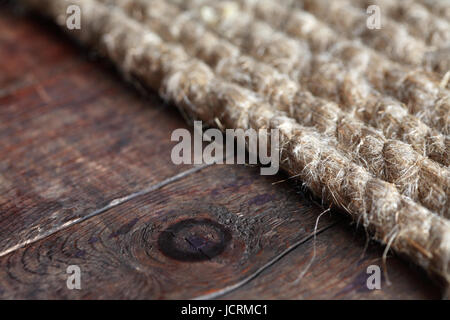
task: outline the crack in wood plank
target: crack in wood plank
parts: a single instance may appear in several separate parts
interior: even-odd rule
[[[268,269],[274,265],[286,256],[291,252],[296,249],[303,244],[307,243],[310,240],[319,235],[323,232],[331,228],[341,222],[341,219],[321,228],[296,242],[283,251],[253,273],[237,283],[219,290],[215,292],[193,298],[193,300],[207,300],[220,298],[220,297],[230,293],[240,288],[254,280],[261,274]]]
[[[92,212],[83,217],[74,219],[71,220],[34,238],[21,242],[0,252],[0,257],[2,257],[21,248],[46,238],[69,227],[82,222],[99,215],[113,208],[138,197],[161,188],[169,184],[182,179],[192,174],[212,165],[214,164],[203,164],[184,171],[155,184],[153,184],[148,187],[120,198],[111,200],[107,205]]]

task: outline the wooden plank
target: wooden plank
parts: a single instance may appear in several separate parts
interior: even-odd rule
[[[6,91],[34,83],[50,75],[59,73],[64,71],[71,66],[81,62],[79,59],[74,59],[76,52],[73,45],[68,38],[61,37],[62,32],[58,31],[53,25],[44,23],[40,20],[15,14],[3,7],[0,11],[0,49],[0,96]]]
[[[86,61],[73,45],[70,50],[51,36],[42,36],[40,27],[33,28],[34,23],[23,20],[13,23],[1,13],[0,26],[4,27],[3,39],[9,40],[7,52],[1,51],[2,82],[6,83],[30,76],[39,80],[2,92],[0,98],[0,256],[30,241],[35,241],[106,206],[114,200],[128,195],[160,182],[190,168],[186,165],[176,166],[170,160],[171,149],[175,143],[170,141],[170,134],[174,129],[187,127],[183,120],[173,108],[167,109],[155,93],[145,99],[123,85],[121,79],[112,71],[95,63]],[[70,60],[70,66],[63,72],[51,72],[60,69]],[[34,63],[40,67],[28,69]]]
[[[29,246],[15,251],[0,259],[0,298],[110,298],[119,299],[192,298],[215,292],[239,282],[252,274],[292,244],[310,235],[313,230],[317,215],[322,209],[307,200],[303,202],[299,201],[300,197],[290,185],[273,187],[271,183],[277,180],[277,176],[259,176],[259,168],[247,168],[243,166],[218,165],[193,174],[153,192],[144,195]],[[82,290],[68,290],[66,286],[66,268],[70,265],[78,265],[82,273]],[[336,220],[326,215],[321,222],[321,227],[331,225]]]
[[[103,89],[104,84],[94,77],[85,78],[86,70],[77,69],[62,81],[56,81],[48,87],[43,83],[38,84],[46,94],[42,98],[35,86],[18,91],[11,97],[1,99],[0,136],[3,143],[0,149],[0,209],[2,213],[0,223],[0,255],[20,243],[36,238],[72,220],[83,217],[117,199],[159,182],[184,170],[190,166],[175,166],[169,158],[173,144],[170,140],[170,132],[186,125],[176,113],[166,113],[151,107],[131,93],[121,90],[118,83]],[[80,86],[76,84],[77,78],[91,80]]]
[[[354,227],[345,222],[326,230],[317,237],[315,241],[309,241],[289,254],[250,283],[229,294],[221,297],[225,299],[245,299],[251,297],[257,297],[261,299],[402,299],[440,299],[441,295],[439,288],[432,283],[422,271],[389,253],[386,261],[388,278],[391,284],[387,283],[383,269],[383,249],[376,243],[370,243],[365,251],[366,237],[363,231],[356,232]],[[379,266],[381,270],[381,290],[369,290],[367,286],[367,279],[373,272],[367,273],[367,267],[371,265]],[[316,247],[316,254],[313,260],[314,242]],[[307,267],[308,271],[302,278],[301,275]],[[308,263],[313,262],[308,269]]]

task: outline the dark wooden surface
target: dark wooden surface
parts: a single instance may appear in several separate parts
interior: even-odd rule
[[[372,264],[380,265],[383,248],[371,242],[365,252],[365,232],[357,231],[341,213],[332,211],[323,215],[318,224],[318,232],[315,242],[312,236],[317,217],[324,209],[314,202],[293,182],[273,183],[286,178],[283,174],[270,177],[260,176],[258,167],[221,165],[195,167],[186,165],[176,166],[169,160],[172,143],[169,136],[174,129],[188,127],[174,107],[165,105],[153,92],[144,97],[128,85],[105,63],[88,59],[87,54],[44,20],[14,15],[9,7],[0,7],[0,298],[114,298],[159,299],[204,297],[209,298],[366,299],[439,298],[440,292],[421,271],[391,254],[386,259],[391,286],[383,279],[381,290],[369,291],[366,286],[366,267]],[[82,290],[69,290],[66,286],[68,265],[77,265],[81,268]],[[298,278],[312,259],[314,243],[316,252],[313,262],[304,277]]]

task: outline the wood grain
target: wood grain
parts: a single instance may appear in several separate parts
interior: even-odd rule
[[[292,252],[274,266],[268,269],[259,277],[250,283],[236,291],[222,297],[226,299],[244,299],[250,297],[257,297],[261,299],[419,299],[440,299],[440,292],[428,279],[424,272],[406,263],[397,257],[389,254],[386,262],[388,279],[391,283],[387,282],[383,269],[384,265],[382,260],[383,250],[377,243],[370,242],[366,250],[366,234],[360,230],[356,233],[355,228],[347,222],[343,222],[326,230],[317,237],[315,242],[309,241]],[[372,274],[367,272],[367,266],[374,265],[381,267],[381,290],[369,290],[367,286],[367,279]],[[300,278],[301,272],[310,264],[311,258],[313,262],[304,277]],[[316,255],[313,260],[314,243],[316,247]]]
[[[0,66],[2,73],[2,82],[15,89],[0,95],[0,222],[0,256],[20,245],[38,239],[68,223],[81,218],[105,206],[112,201],[147,187],[188,169],[191,166],[175,166],[170,160],[171,149],[175,143],[170,141],[170,134],[174,129],[188,127],[173,108],[168,109],[154,94],[146,99],[123,86],[117,75],[107,68],[85,60],[72,45],[72,50],[56,50],[57,42],[49,46],[49,51],[64,52],[65,58],[51,61],[54,55],[37,54],[35,64],[47,67],[33,68],[23,74],[22,66],[28,66],[30,57],[29,51],[46,51],[42,45],[46,41],[30,41],[27,50],[19,39],[33,39],[33,33],[41,34],[31,26],[19,27],[20,33],[12,32],[17,39],[9,41],[10,32],[0,33],[0,41],[5,42],[7,50],[1,51]],[[18,75],[40,80],[22,86],[14,84],[11,79],[20,79]],[[47,70],[59,70],[69,59],[72,65],[63,72],[52,72]],[[6,27],[7,23],[0,19],[2,25]],[[10,55],[14,56],[14,60],[7,59]],[[17,68],[7,67],[13,63]]]
[[[311,234],[320,208],[309,201],[299,202],[300,197],[290,185],[273,188],[272,184],[278,177],[263,177],[258,174],[259,169],[240,166],[218,165],[193,174],[153,192],[144,195],[22,249],[17,250],[0,259],[0,284],[3,298],[87,298],[152,299],[193,298],[220,290],[243,280],[292,244]],[[168,255],[158,240],[174,224],[193,219],[201,222],[207,220],[220,224],[231,236],[222,253],[199,261],[178,260]],[[82,272],[82,290],[67,290],[66,285],[66,269],[68,265],[78,265]],[[179,250],[187,250],[196,240],[211,237],[211,231],[197,230],[181,237],[182,242],[177,244]],[[335,220],[327,214],[320,223],[321,227],[332,224]]]
[[[0,47],[0,96],[4,95],[8,90],[13,90],[34,83],[46,77],[63,72],[68,68],[81,62],[81,59],[75,59],[74,46],[68,39],[64,37],[50,25],[43,23],[36,19],[29,21],[30,17],[14,14],[9,10],[5,10],[0,11]]]

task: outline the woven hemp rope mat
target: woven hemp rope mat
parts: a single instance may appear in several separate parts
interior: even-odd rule
[[[367,229],[373,237],[422,267],[446,288],[450,282],[449,138],[450,126],[450,96],[449,81],[450,23],[445,15],[450,9],[443,1],[438,3],[447,10],[434,10],[429,1],[374,1],[383,8],[381,30],[366,29],[366,7],[369,1],[327,0],[238,0],[232,1],[186,0],[21,0],[36,10],[51,17],[64,28],[67,6],[79,5],[82,13],[82,29],[69,32],[114,62],[126,76],[136,77],[191,117],[213,126],[219,123],[225,128],[279,129],[283,169],[300,180],[325,203],[342,208]]]

